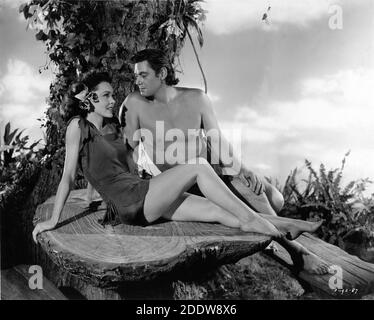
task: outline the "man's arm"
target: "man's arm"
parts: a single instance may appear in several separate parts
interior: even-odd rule
[[[120,116],[121,122],[124,127],[125,136],[127,140],[131,147],[135,150],[139,143],[140,139],[140,131],[137,129],[140,129],[139,117],[136,104],[137,100],[136,96],[131,92],[126,98],[122,104],[120,108]]]
[[[224,167],[230,167],[234,169],[235,168],[238,174],[241,167],[241,163],[240,159],[237,159],[233,153],[233,149],[230,143],[226,139],[222,133],[217,120],[212,104],[210,100],[207,95],[202,92],[201,91],[199,99],[199,103],[203,125],[207,137],[210,141],[210,145],[212,154],[212,158],[216,161],[219,160]]]
[[[231,145],[224,136],[221,131],[211,102],[207,95],[201,91],[200,96],[201,115],[204,128],[207,136],[210,140],[211,144],[211,150],[213,159],[217,160],[219,159],[223,166],[231,169],[230,171],[235,173],[229,175],[239,175],[246,184],[250,186],[253,191],[258,194],[262,193],[264,189],[261,179],[245,166],[242,160],[237,158],[233,153],[233,149]]]

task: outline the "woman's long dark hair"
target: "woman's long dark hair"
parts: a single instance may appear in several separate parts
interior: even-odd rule
[[[67,92],[64,97],[61,109],[61,113],[64,121],[68,122],[72,117],[77,116],[81,116],[86,118],[87,114],[95,110],[91,102],[88,111],[80,106],[82,106],[82,102],[74,96],[86,89],[87,87],[89,92],[96,90],[98,85],[103,82],[111,83],[112,80],[109,74],[104,72],[90,72],[83,77],[81,81],[72,84]]]

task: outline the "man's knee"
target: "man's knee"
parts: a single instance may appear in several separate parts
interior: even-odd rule
[[[277,213],[283,208],[284,204],[284,198],[281,192],[274,186],[267,182],[265,184],[265,192],[267,196],[267,197],[271,204],[273,208]]]

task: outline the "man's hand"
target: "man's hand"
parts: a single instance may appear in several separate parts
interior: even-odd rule
[[[239,177],[256,195],[260,195],[261,194],[265,191],[265,187],[260,177],[256,175],[251,171],[247,169],[242,167],[239,173]]]
[[[56,223],[51,220],[46,220],[46,221],[39,223],[36,225],[32,233],[33,239],[36,244],[37,244],[37,235],[42,232],[45,231],[51,230],[51,229],[55,228],[55,227],[57,223]]]
[[[101,196],[96,190],[97,189],[92,189],[94,190],[90,193],[92,194],[88,194],[88,191],[86,197],[86,201],[89,203],[97,201],[101,201],[103,200]]]
[[[88,205],[89,205],[93,202],[97,201],[101,201],[103,200],[99,193],[89,184],[88,183],[87,189],[81,190],[84,192],[74,197],[71,198],[74,199],[82,200]]]

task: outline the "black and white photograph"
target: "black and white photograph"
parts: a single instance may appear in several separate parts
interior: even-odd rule
[[[0,160],[1,300],[126,300],[119,304],[129,315],[159,317],[240,316],[252,301],[374,300],[374,1],[367,0],[0,0]]]

